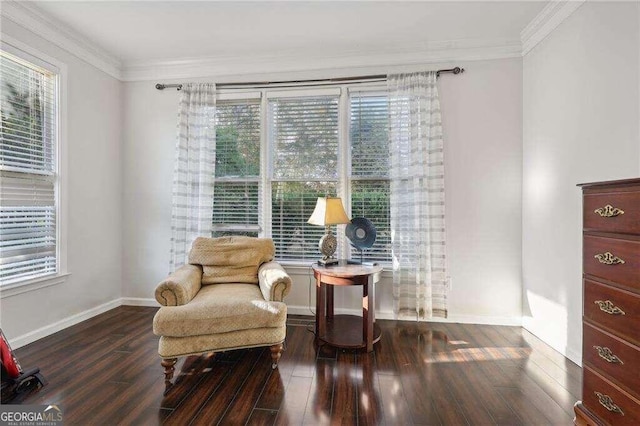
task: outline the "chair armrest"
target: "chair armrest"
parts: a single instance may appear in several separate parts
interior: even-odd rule
[[[202,266],[187,264],[179,268],[158,285],[155,291],[155,298],[162,306],[175,306],[184,305],[190,302],[195,296],[201,288],[202,270]]]
[[[265,300],[282,302],[285,296],[289,293],[292,282],[290,277],[279,263],[272,261],[261,265],[258,271],[259,285],[262,293]]]

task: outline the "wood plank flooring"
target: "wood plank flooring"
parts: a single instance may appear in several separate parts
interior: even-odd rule
[[[328,346],[315,346],[311,317],[289,316],[286,349],[276,370],[271,371],[269,348],[260,348],[184,358],[178,361],[174,386],[164,395],[164,379],[157,351],[157,338],[151,330],[155,308],[125,307],[117,308],[17,350],[17,355],[22,367],[39,366],[49,385],[23,398],[22,404],[57,404],[63,408],[65,425],[245,425],[312,425],[333,424],[356,425],[439,425],[490,424],[513,425],[572,425],[573,405],[580,397],[581,369],[520,327],[387,321],[378,321],[383,334],[373,353],[337,350]]]

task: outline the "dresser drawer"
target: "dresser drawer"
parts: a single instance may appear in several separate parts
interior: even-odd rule
[[[640,234],[640,210],[636,208],[640,203],[640,192],[635,191],[633,192],[622,192],[591,194],[585,194],[583,201],[583,223],[584,229],[608,232],[619,232],[636,234]]]
[[[614,334],[632,342],[637,345],[640,345],[640,339],[639,335],[640,325],[640,296],[633,293],[585,279],[584,282],[584,318],[606,329]]]
[[[631,288],[640,290],[640,241],[610,238],[601,237],[597,236],[585,235],[583,245],[583,269],[584,273],[605,279]]]
[[[587,367],[583,368],[583,404],[590,411],[595,414],[607,424],[624,426],[625,425],[632,425],[636,426],[640,424],[640,401],[613,385],[603,377]]]
[[[583,350],[583,362],[593,367],[609,376],[618,383],[624,385],[620,387],[640,398],[640,348],[632,345],[620,339],[598,329],[587,323],[584,323]]]

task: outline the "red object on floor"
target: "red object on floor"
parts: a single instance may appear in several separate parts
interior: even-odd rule
[[[22,373],[22,368],[13,354],[13,352],[0,328],[0,360],[10,378],[18,378]]]

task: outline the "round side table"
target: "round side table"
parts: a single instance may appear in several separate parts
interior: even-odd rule
[[[379,341],[381,332],[379,327],[375,324],[374,301],[374,286],[379,280],[383,268],[378,265],[373,266],[369,265],[351,264],[342,261],[337,265],[324,267],[319,265],[312,265],[316,282],[316,340],[325,342],[333,346],[343,348],[366,348],[367,353],[373,351],[373,344]],[[353,315],[334,315],[334,286],[362,286],[363,292],[362,302],[363,312],[362,317]]]

